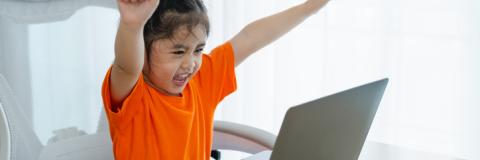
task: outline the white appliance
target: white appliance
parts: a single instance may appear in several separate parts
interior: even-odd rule
[[[6,113],[5,114],[1,101],[0,104],[0,159],[4,160],[8,160],[10,159],[11,145],[10,132],[7,120]]]

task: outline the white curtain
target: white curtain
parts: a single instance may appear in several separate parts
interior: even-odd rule
[[[369,135],[368,139],[420,150],[470,159],[480,159],[480,122],[480,51],[480,2],[471,0],[366,0],[362,1],[348,0],[332,0],[325,8],[281,39],[252,56],[237,68],[238,91],[225,99],[216,112],[216,119],[243,123],[277,134],[287,108],[297,104],[388,76],[390,81]],[[44,144],[52,135],[52,130],[71,126],[75,126],[90,133],[95,131],[101,107],[100,87],[105,72],[113,59],[113,44],[119,15],[114,9],[88,7],[80,10],[66,21],[28,25],[28,42],[32,92],[33,120],[36,131]],[[210,49],[230,38],[251,21],[301,3],[301,0],[237,0],[233,1],[207,0],[212,29],[207,48]]]
[[[224,101],[216,113],[216,118],[246,124],[277,133],[287,108],[323,96],[367,82],[389,76],[390,81],[367,140],[378,141],[418,150],[471,159],[479,159],[480,136],[480,84],[480,29],[480,2],[467,0],[422,0],[418,1],[384,0],[332,0],[328,6],[278,41],[255,54],[237,69],[239,87],[238,91]],[[234,1],[210,0],[209,4],[213,25],[212,41],[223,40],[232,36],[248,23],[258,18],[287,8],[303,1],[295,0],[268,0],[256,1],[252,0]]]
[[[33,106],[33,117],[34,128],[44,145],[53,134],[51,131],[74,126],[89,133],[93,133],[96,131],[99,118],[102,109],[102,103],[100,91],[102,82],[105,74],[109,66],[113,60],[113,48],[118,20],[118,14],[116,10],[112,9],[96,7],[88,7],[80,10],[66,21],[29,25],[29,37],[28,42],[29,46],[29,50]]]

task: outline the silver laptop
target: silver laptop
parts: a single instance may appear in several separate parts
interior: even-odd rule
[[[356,160],[359,156],[374,117],[389,79],[384,79],[373,82],[318,99],[290,108],[287,112],[283,121],[281,128],[270,157],[271,160]]]

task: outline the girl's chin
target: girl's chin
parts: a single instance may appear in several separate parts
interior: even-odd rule
[[[159,91],[165,95],[170,96],[178,96],[182,93],[183,89],[184,88],[172,87],[168,89],[158,89],[158,91]]]
[[[173,92],[171,91],[166,92],[168,93],[163,93],[166,94],[168,96],[177,96],[181,95],[181,92],[177,91]]]
[[[176,87],[168,92],[170,93],[168,94],[177,96],[180,95],[182,93],[185,87],[183,86],[181,87]]]

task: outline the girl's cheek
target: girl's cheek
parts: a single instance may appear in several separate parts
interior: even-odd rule
[[[201,66],[202,62],[202,60],[200,57],[196,62],[196,66],[195,64],[196,70],[199,70]]]

